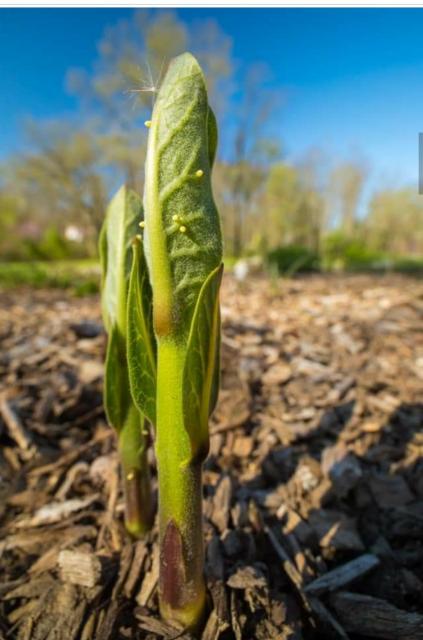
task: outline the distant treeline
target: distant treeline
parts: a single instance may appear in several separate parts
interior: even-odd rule
[[[268,89],[265,70],[259,64],[243,68],[242,85],[237,87],[230,39],[215,22],[206,21],[191,29],[173,13],[167,11],[152,13],[144,10],[134,14],[132,19],[108,29],[98,47],[99,54],[91,73],[70,70],[67,79],[68,88],[79,100],[80,108],[71,121],[32,122],[27,125],[27,151],[7,159],[0,169],[0,256],[3,261],[54,260],[89,258],[96,256],[97,238],[108,198],[123,181],[141,193],[143,185],[142,170],[146,139],[144,123],[150,116],[156,90],[169,59],[183,50],[192,50],[206,71],[211,99],[221,126],[220,155],[214,170],[215,196],[222,215],[226,255],[232,257],[260,255],[281,272],[311,269],[380,269],[401,268],[413,270],[423,255],[423,200],[413,189],[385,189],[374,193],[363,208],[363,196],[369,173],[366,163],[355,158],[335,164],[327,161],[323,151],[313,149],[295,166],[287,162],[275,140],[283,139],[280,122],[280,92]]]

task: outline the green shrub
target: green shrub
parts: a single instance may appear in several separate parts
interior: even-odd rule
[[[291,245],[276,248],[268,253],[266,259],[268,265],[271,271],[275,272],[279,275],[292,275],[298,272],[303,273],[317,271],[319,270],[319,257],[315,252],[306,247],[302,246]]]
[[[325,269],[330,270],[351,271],[355,272],[366,271],[378,271],[385,270],[390,267],[390,262],[384,254],[366,247],[361,239],[347,236],[341,232],[335,231],[330,234],[325,238],[323,246],[323,265]]]
[[[43,231],[41,237],[37,238],[25,238],[14,241],[10,244],[2,254],[4,259],[20,261],[21,260],[56,261],[81,258],[90,253],[86,243],[79,243],[69,240],[54,226],[50,226]]]
[[[72,250],[69,244],[62,234],[54,227],[48,227],[45,231],[39,244],[38,249],[40,253],[40,257],[47,260],[62,260],[70,257],[72,253]]]
[[[415,257],[399,257],[394,260],[392,268],[395,272],[413,275],[423,275],[423,259]]]

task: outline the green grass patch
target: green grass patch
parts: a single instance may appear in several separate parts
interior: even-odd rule
[[[8,289],[23,286],[35,288],[54,288],[70,290],[73,294],[82,296],[95,293],[99,290],[100,270],[98,262],[94,260],[70,260],[52,262],[42,261],[20,262],[0,262],[0,287]]]

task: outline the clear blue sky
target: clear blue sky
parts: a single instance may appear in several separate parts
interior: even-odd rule
[[[199,19],[214,18],[233,41],[233,53],[241,68],[251,62],[262,61],[270,67],[273,84],[286,90],[286,102],[278,115],[277,127],[289,158],[297,159],[310,147],[319,146],[335,159],[356,155],[365,158],[372,170],[372,183],[385,185],[417,184],[417,133],[423,130],[423,9],[178,9],[178,15],[189,24]],[[22,122],[26,115],[39,118],[73,114],[77,107],[75,99],[66,93],[65,74],[70,67],[90,68],[96,57],[96,46],[106,26],[131,15],[132,9],[0,9],[0,157],[23,147]]]

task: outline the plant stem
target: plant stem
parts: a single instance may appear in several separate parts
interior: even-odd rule
[[[143,536],[151,527],[154,519],[154,514],[150,475],[147,457],[147,434],[145,430],[145,420],[135,406],[131,403],[124,425],[119,434],[119,449],[121,460],[125,498],[125,525],[128,532],[135,537]]]
[[[161,339],[158,346],[157,423],[156,451],[158,464],[159,490],[160,562],[160,607],[162,616],[168,621],[180,624],[185,628],[195,628],[201,621],[205,605],[205,586],[203,572],[204,557],[202,527],[202,461],[193,455],[189,436],[184,427],[183,412],[183,389],[182,380],[185,357],[185,346],[168,339]]]

